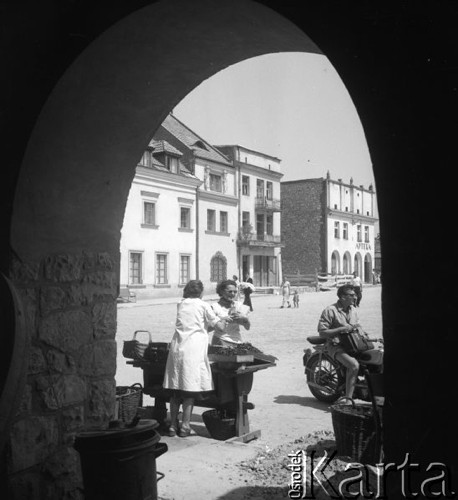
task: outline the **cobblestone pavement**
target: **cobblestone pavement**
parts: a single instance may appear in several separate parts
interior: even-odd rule
[[[211,439],[200,417],[205,408],[195,407],[192,425],[197,435],[186,439],[162,437],[169,447],[169,451],[158,459],[158,469],[165,473],[165,478],[158,482],[160,497],[169,500],[201,498],[234,498],[235,491],[246,485],[245,480],[233,466],[237,462],[252,457],[261,450],[275,447],[312,432],[332,430],[331,416],[328,405],[317,401],[310,393],[306,385],[302,361],[303,349],[309,346],[305,336],[315,335],[318,319],[323,308],[336,300],[336,291],[322,292],[305,292],[301,294],[299,308],[280,309],[281,297],[277,295],[254,295],[252,300],[254,310],[251,314],[251,329],[243,333],[244,339],[263,351],[278,357],[277,366],[255,372],[253,387],[248,398],[256,407],[249,412],[250,430],[261,430],[261,438],[246,444],[230,444]],[[154,342],[169,342],[173,333],[177,299],[118,305],[118,365],[116,379],[117,385],[129,385],[136,382],[143,382],[141,370],[126,364],[126,359],[122,357],[123,340],[131,340],[134,330],[150,330]],[[381,300],[381,286],[365,286],[359,313],[362,325],[371,336],[382,337]],[[144,404],[153,404],[153,400],[146,396]],[[206,300],[215,300],[216,296],[209,296]]]

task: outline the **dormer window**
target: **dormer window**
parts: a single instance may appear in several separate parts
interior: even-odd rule
[[[146,150],[143,154],[141,159],[140,160],[139,164],[146,167],[150,167],[151,165],[151,152],[148,150]]]
[[[202,142],[204,141],[199,140],[194,143],[194,146],[199,148],[201,149],[208,150],[208,149],[204,143]]]
[[[165,159],[166,159],[166,169],[173,173],[177,173],[178,171],[178,158],[172,156],[168,156],[168,154]]]

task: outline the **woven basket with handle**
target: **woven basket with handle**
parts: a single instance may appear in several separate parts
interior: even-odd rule
[[[376,419],[374,417],[374,410],[372,406],[364,405],[357,405],[352,398],[343,397],[339,399],[331,408],[332,421],[335,435],[336,445],[339,455],[348,456],[355,462],[366,464],[374,464],[378,462],[380,455],[380,445],[377,435]],[[350,405],[342,403],[345,400],[350,400]],[[381,412],[380,407],[376,410]]]
[[[152,343],[152,338],[150,332],[145,330],[138,330],[134,332],[132,340],[124,341],[122,354],[126,358],[136,360],[143,360],[145,351],[149,343]],[[149,341],[148,343],[141,343],[137,338],[137,333],[145,333],[148,335]]]
[[[136,383],[131,386],[120,386],[116,387],[116,397],[117,419],[129,424],[130,424],[137,415],[138,408],[142,406],[143,394],[143,388],[140,383]]]

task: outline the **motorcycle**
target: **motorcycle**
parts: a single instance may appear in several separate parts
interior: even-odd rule
[[[328,353],[327,348],[326,339],[320,336],[310,336],[306,339],[313,346],[313,350],[309,348],[304,349],[303,362],[308,387],[315,398],[322,402],[333,403],[345,394],[345,368],[339,361],[332,358]],[[375,348],[361,353],[355,356],[358,361],[360,366],[353,397],[359,399],[366,401],[370,401],[370,394],[366,374],[383,374],[383,339],[379,338],[369,338],[374,344]]]

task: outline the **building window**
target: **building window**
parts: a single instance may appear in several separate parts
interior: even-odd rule
[[[348,223],[343,223],[343,239],[348,240]]]
[[[212,174],[210,173],[209,177],[210,185],[210,190],[220,192],[222,192],[222,179],[220,175]]]
[[[180,207],[180,228],[186,229],[190,229],[191,225],[190,220],[191,220],[191,216],[190,212],[191,212],[190,208],[184,207]]]
[[[217,252],[211,259],[210,281],[219,283],[227,278],[227,261],[221,252]]]
[[[242,227],[248,227],[250,224],[250,212],[246,211],[243,211],[242,214]]]
[[[266,234],[269,235],[273,235],[273,216],[271,215],[266,215]]]
[[[129,273],[129,284],[142,284],[142,254],[138,252],[130,252]]]
[[[257,194],[255,195],[259,198],[264,198],[264,180],[258,179],[257,178],[256,192]]]
[[[148,202],[144,202],[143,207],[144,205],[143,218],[143,223],[147,225],[155,225],[155,203]]]
[[[362,242],[361,225],[357,225],[357,242]]]
[[[186,284],[190,279],[190,256],[188,255],[181,255],[180,258],[179,282],[181,284]]]
[[[168,280],[167,271],[167,254],[156,254],[156,284],[167,284],[167,278]]]
[[[340,238],[340,223],[339,221],[335,221],[334,224],[334,237],[336,238]]]
[[[177,173],[178,171],[178,158],[170,156],[166,156],[166,167],[170,172]]]
[[[267,181],[266,184],[266,199],[268,200],[272,200],[273,198],[273,183],[269,181]]]
[[[250,192],[250,180],[249,176],[242,176],[242,195],[244,195],[249,196]]]
[[[208,209],[207,212],[207,230],[210,231],[216,231],[216,217],[215,210],[212,210]]]
[[[220,214],[220,232],[225,233],[229,232],[228,231],[228,213],[224,211],[221,211]]]
[[[150,151],[145,151],[143,154],[141,159],[139,163],[143,166],[148,167],[150,166],[150,161],[151,155]]]
[[[369,241],[369,226],[364,226],[364,240],[367,244]]]
[[[260,213],[256,214],[256,226],[257,240],[262,241],[264,240],[265,224],[264,214],[258,214]]]

